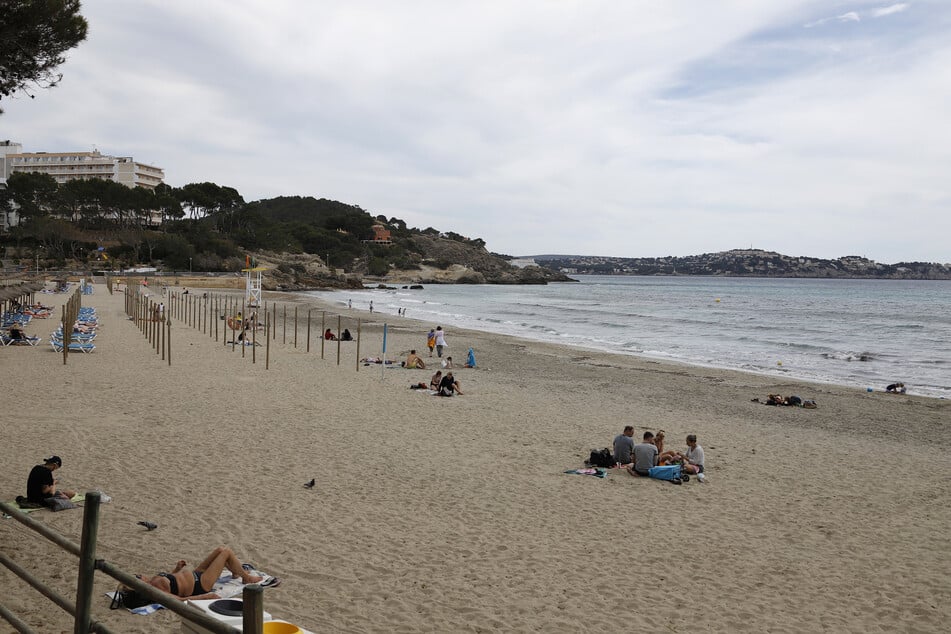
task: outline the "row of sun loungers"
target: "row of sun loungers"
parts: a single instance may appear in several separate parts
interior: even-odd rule
[[[73,330],[65,344],[71,352],[89,353],[95,350],[94,340],[97,334],[98,320],[94,308],[81,308]],[[21,311],[4,313],[0,318],[0,324],[4,328],[9,328],[14,325],[20,328],[30,323],[34,317],[41,318],[37,313],[39,309],[35,307],[32,311],[26,312]],[[36,346],[43,340],[39,337],[22,335],[18,337],[12,336],[8,333],[0,333],[0,342],[3,346],[20,345]],[[64,342],[62,327],[50,334],[50,342],[52,349],[58,352],[63,352]]]
[[[91,353],[96,347],[93,342],[97,336],[98,320],[93,308],[80,308],[79,314],[73,330],[66,345],[70,352]],[[50,335],[50,343],[55,352],[62,352],[64,347],[64,339],[61,326]]]

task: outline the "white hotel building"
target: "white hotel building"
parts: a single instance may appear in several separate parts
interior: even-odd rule
[[[115,181],[131,188],[138,186],[153,189],[164,180],[164,172],[162,168],[134,161],[132,157],[118,157],[101,154],[97,151],[87,152],[34,152],[26,153],[22,152],[22,145],[8,141],[0,141],[0,178],[7,178],[14,172],[38,172],[50,175],[59,183],[80,179],[96,178]]]
[[[162,168],[134,161],[132,157],[118,157],[101,154],[97,151],[87,152],[61,152],[57,153],[39,152],[22,152],[22,144],[7,140],[0,142],[0,187],[4,187],[9,176],[16,172],[37,172],[50,175],[60,184],[73,180],[95,178],[114,181],[131,188],[137,186],[152,189],[163,182],[164,172]],[[15,212],[0,213],[0,230],[17,225],[17,220]]]

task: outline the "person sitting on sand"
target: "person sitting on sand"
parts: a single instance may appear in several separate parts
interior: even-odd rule
[[[697,442],[697,438],[695,434],[691,434],[686,437],[687,450],[681,455],[683,459],[683,465],[682,469],[685,473],[694,474],[700,474],[704,473],[704,453],[703,449]]]
[[[442,379],[442,371],[438,370],[432,377],[429,385],[429,389],[435,391],[439,390]]]
[[[894,383],[887,386],[885,391],[889,393],[897,393],[902,394],[906,393],[906,389],[903,382],[897,382],[899,383]]]
[[[634,430],[633,426],[628,425],[624,427],[622,434],[616,436],[613,442],[613,447],[615,459],[618,464],[626,467],[632,463],[632,455],[635,444],[633,440]]]
[[[464,395],[461,391],[459,383],[453,376],[452,372],[447,372],[440,382],[439,392],[439,396],[453,396],[453,393]]]
[[[344,330],[340,338],[341,341],[353,341],[353,339],[352,335],[348,329],[344,329]]]
[[[652,432],[648,431],[643,433],[643,441],[633,447],[634,463],[626,468],[631,475],[649,477],[649,469],[657,465],[657,461],[658,455],[657,448],[653,443],[654,436]]]
[[[658,453],[658,465],[671,464],[680,461],[680,453],[674,450],[665,451],[664,446],[665,438],[665,434],[664,430],[658,430],[654,436],[653,444],[657,447]]]
[[[455,366],[453,366],[452,358],[453,357],[449,356],[442,362],[442,367],[447,369],[451,369]]]
[[[333,341],[337,340],[337,337],[335,336],[330,328],[325,329],[324,338],[326,340],[333,340]]]
[[[417,354],[415,349],[412,349],[409,354],[403,366],[408,369],[425,369],[426,367],[424,361]]]
[[[58,498],[70,499],[75,495],[74,491],[56,489],[57,480],[53,476],[53,472],[62,466],[62,459],[55,455],[44,460],[44,464],[34,466],[28,476],[27,489],[27,501],[49,507],[53,506],[53,499]]]
[[[221,546],[212,551],[206,558],[193,569],[188,569],[186,560],[179,560],[171,573],[161,572],[153,576],[137,576],[144,582],[172,596],[199,600],[221,598],[211,590],[226,567],[235,577],[239,577],[244,584],[261,582],[264,578],[248,573],[231,548]]]

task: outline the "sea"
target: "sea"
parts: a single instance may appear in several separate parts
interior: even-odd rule
[[[893,382],[904,382],[909,394],[951,399],[951,281],[607,276],[577,276],[578,282],[541,285],[425,285],[421,291],[400,287],[395,290],[369,289],[309,293],[346,308],[349,300],[354,308],[367,309],[371,300],[380,318],[404,308],[406,316],[445,328],[451,346],[453,326],[602,351],[848,386],[880,391]]]

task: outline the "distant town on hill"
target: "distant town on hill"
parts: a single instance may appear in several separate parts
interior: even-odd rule
[[[537,255],[518,258],[519,263],[535,263],[542,267],[568,274],[692,276],[786,277],[791,278],[858,278],[951,280],[951,264],[916,262],[902,262],[894,264],[884,264],[859,256],[846,256],[835,259],[826,259],[804,256],[790,256],[758,249],[738,249],[722,252],[678,257],[642,258],[566,255]]]

